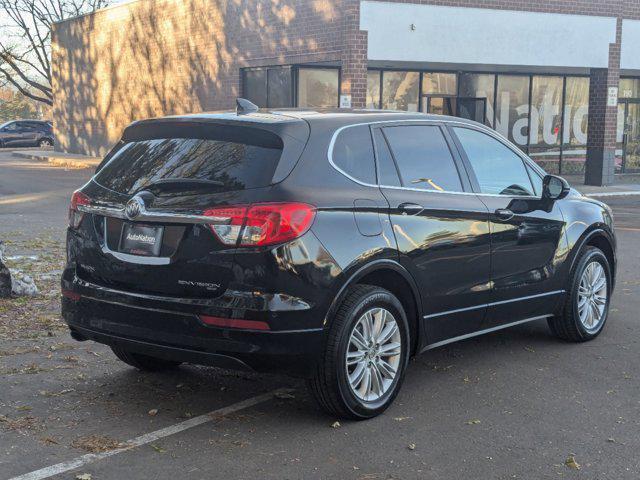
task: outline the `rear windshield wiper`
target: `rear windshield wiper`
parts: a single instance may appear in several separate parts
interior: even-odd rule
[[[166,178],[157,180],[141,188],[144,190],[178,190],[181,188],[187,188],[191,190],[196,189],[206,189],[213,186],[218,187],[224,187],[225,183],[221,181],[208,179],[186,178]]]

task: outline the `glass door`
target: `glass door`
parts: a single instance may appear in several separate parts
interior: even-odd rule
[[[473,97],[458,97],[457,102],[457,110],[456,115],[459,117],[472,120],[481,123],[485,123],[487,104],[487,100],[485,97],[481,98]]]
[[[428,113],[443,115],[454,116],[456,112],[456,99],[454,96],[444,95],[423,95],[422,100],[422,111]]]
[[[625,173],[636,173],[640,172],[640,101],[628,101],[626,105],[623,140],[623,162],[622,171]]]

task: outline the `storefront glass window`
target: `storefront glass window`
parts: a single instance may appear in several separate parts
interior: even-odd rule
[[[589,77],[566,77],[566,84],[563,135],[563,149],[562,174],[584,174],[585,169],[587,137],[589,95]]]
[[[619,97],[624,99],[629,98],[640,98],[640,79],[634,78],[621,78],[619,84]]]
[[[266,69],[250,69],[244,71],[244,76],[243,97],[260,107],[267,107],[267,78]]]
[[[380,109],[380,71],[370,70],[367,74],[367,87],[366,108],[375,109]]]
[[[563,84],[563,77],[539,76],[534,76],[532,80],[532,93],[530,117],[530,137],[529,156],[544,168],[547,172],[556,174],[560,173],[560,156]]]
[[[339,100],[339,71],[336,69],[323,69],[301,68],[298,73],[298,106],[303,107],[315,108],[330,107],[337,107]]]
[[[529,96],[529,76],[499,75],[497,91],[495,125],[496,130],[522,149],[525,150],[527,146],[528,128]]]
[[[484,106],[485,114],[485,124],[489,126],[493,126],[494,99],[495,76],[491,74],[481,74],[461,73],[459,77],[459,97],[469,99],[459,102],[459,108],[467,104],[479,108]],[[478,107],[478,102],[473,102],[472,99],[483,99],[487,99],[484,105],[480,104]],[[476,118],[472,111],[467,115],[463,115],[467,118]]]
[[[293,106],[292,95],[292,90],[291,67],[287,66],[281,67],[270,67],[251,69],[246,69],[244,73],[243,96],[261,108],[269,107],[274,108],[290,107]]]
[[[455,73],[423,73],[422,90],[422,95],[457,95],[457,82]]]
[[[385,71],[383,74],[383,89],[382,108],[386,109],[412,111],[418,111],[419,79],[420,76],[418,72],[409,72]]]

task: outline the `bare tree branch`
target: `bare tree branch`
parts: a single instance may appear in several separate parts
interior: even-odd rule
[[[54,23],[91,12],[107,6],[111,0],[0,0],[0,17],[4,16],[7,20],[6,25],[0,25],[0,85],[11,85],[24,96],[49,105],[53,104],[53,93],[51,87],[51,28]]]

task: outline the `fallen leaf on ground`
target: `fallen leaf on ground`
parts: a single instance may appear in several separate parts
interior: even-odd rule
[[[571,453],[565,461],[565,465],[570,468],[576,470],[580,470],[581,467],[579,463],[575,460],[575,456]]]
[[[415,443],[410,443],[407,448],[410,450],[415,450],[416,447]]]
[[[474,425],[482,423],[480,422],[482,421],[478,419],[474,419],[466,422],[467,425]]]
[[[413,417],[394,417],[394,420],[400,422],[411,418]]]
[[[122,446],[122,444],[116,440],[110,437],[101,435],[91,435],[83,437],[75,439],[70,446],[92,453],[98,453],[113,450]]]
[[[339,428],[341,425],[339,421],[335,421],[331,426],[333,428]]]
[[[156,452],[161,453],[165,453],[166,451],[163,447],[153,444],[150,445]]]
[[[148,415],[151,416],[153,416],[157,415],[158,411],[158,409],[152,409],[148,411]]]
[[[43,437],[40,439],[43,443],[48,444],[53,444],[57,445],[60,443],[54,439],[50,437]]]
[[[58,392],[52,392],[44,390],[39,391],[40,395],[50,397],[57,397],[74,391],[74,389],[64,389]]]
[[[92,480],[92,475],[89,473],[82,473],[84,474],[79,474],[75,476],[75,479],[78,480]]]

